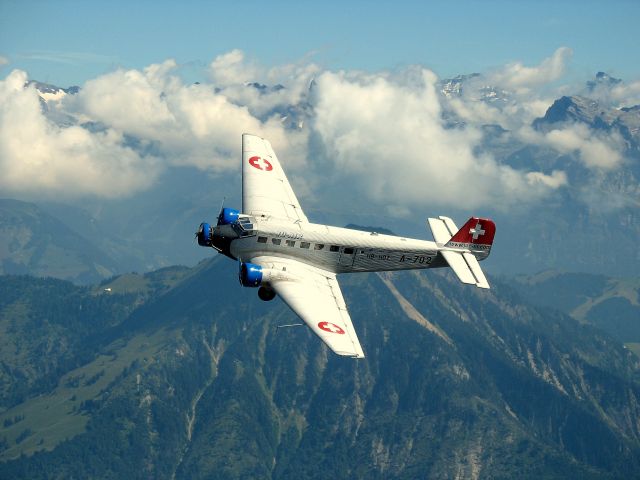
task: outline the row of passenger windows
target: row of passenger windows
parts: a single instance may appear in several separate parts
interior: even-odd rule
[[[301,241],[299,244],[299,248],[307,249],[311,249],[311,242]],[[316,243],[312,245],[314,250],[324,250],[326,244]],[[289,247],[296,247],[296,240],[285,240],[285,245]],[[271,243],[275,245],[281,245],[283,239],[277,238],[271,238]],[[329,245],[329,252],[336,252],[340,251],[340,247],[336,245]],[[259,236],[257,240],[258,243],[268,243],[268,237]],[[349,247],[345,247],[342,253],[349,254],[354,254],[354,249]]]

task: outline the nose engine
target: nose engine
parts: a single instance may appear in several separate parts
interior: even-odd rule
[[[197,232],[196,233],[197,240],[199,245],[205,247],[211,247],[213,244],[213,229],[209,223],[205,222],[201,223]]]
[[[240,211],[229,208],[222,208],[218,216],[216,225],[214,226],[206,222],[201,223],[196,233],[196,237],[199,245],[205,247],[212,247],[221,253],[229,255],[229,247],[231,240],[240,236],[233,230],[238,222],[240,215]]]

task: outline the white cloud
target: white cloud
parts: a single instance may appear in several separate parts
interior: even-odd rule
[[[242,133],[249,132],[268,137],[285,166],[300,197],[314,193],[319,204],[335,184],[350,187],[340,192],[340,198],[358,196],[377,205],[393,204],[404,208],[427,204],[465,208],[532,203],[570,182],[560,164],[549,167],[553,173],[508,167],[481,149],[484,123],[502,124],[523,142],[552,148],[562,153],[575,152],[589,169],[614,169],[622,163],[620,138],[595,136],[587,128],[570,127],[544,134],[530,130],[530,120],[543,114],[553,100],[535,88],[558,79],[571,52],[567,49],[560,49],[535,68],[514,64],[487,76],[480,76],[466,84],[462,96],[445,99],[436,90],[437,76],[419,66],[392,72],[325,71],[306,61],[267,68],[246,58],[238,49],[215,58],[208,69],[211,81],[187,85],[178,76],[178,67],[173,59],[138,70],[117,70],[88,81],[76,95],[69,95],[48,105],[50,114],[43,114],[34,86],[25,88],[25,73],[14,70],[0,85],[0,187],[12,192],[42,191],[50,194],[116,196],[131,194],[154,185],[157,177],[169,167],[193,167],[220,175],[239,171],[238,158]],[[491,103],[477,99],[491,79],[500,79],[507,101]],[[60,127],[50,120],[51,112],[77,119],[77,125],[90,121],[96,128]],[[459,128],[447,128],[442,115],[451,109],[467,123]],[[298,115],[305,121],[301,127],[282,121],[281,115]],[[244,82],[260,82],[266,88],[247,86]]]
[[[526,143],[550,147],[563,154],[576,154],[577,159],[581,161],[588,169],[611,170],[621,165],[623,157],[624,140],[616,133],[599,133],[581,124],[569,124],[545,133],[537,132],[529,128],[524,128],[518,133]]]
[[[151,65],[143,70],[118,70],[88,81],[77,95],[69,95],[48,104],[49,114],[45,115],[41,107],[41,100],[34,86],[26,87],[27,74],[16,70],[0,83],[0,186],[7,192],[73,196],[94,195],[108,197],[128,195],[152,186],[160,174],[169,166],[189,166],[217,173],[236,171],[242,132],[252,132],[269,138],[279,154],[292,158],[291,165],[305,163],[306,133],[298,131],[287,132],[277,115],[260,120],[250,112],[247,106],[238,104],[209,84],[185,85],[175,74],[176,64],[172,59],[160,64]],[[54,112],[77,120],[77,125],[61,127],[50,120]],[[82,128],[83,123],[91,123],[94,127]]]
[[[312,63],[300,63],[280,65],[270,68],[266,68],[245,59],[243,52],[236,49],[213,60],[209,68],[209,75],[214,85],[230,101],[238,105],[246,106],[254,116],[262,118],[278,107],[286,107],[299,104],[307,95],[311,81],[321,71],[319,67]],[[246,83],[256,83],[264,85],[267,89],[247,88]]]
[[[519,91],[523,93],[534,87],[547,84],[557,80],[565,73],[567,63],[571,58],[573,54],[572,49],[565,47],[561,47],[556,50],[552,56],[542,61],[538,66],[532,67],[527,67],[519,62],[512,63],[507,65],[503,68],[494,72],[488,76],[489,84]]]
[[[216,91],[212,85],[202,84],[186,85],[172,73],[176,66],[174,60],[168,60],[162,64],[152,65],[143,70],[119,70],[87,82],[78,95],[67,100],[66,106],[83,119],[97,121],[150,144],[161,154],[166,165],[194,166],[202,169],[218,172],[236,168],[242,132],[252,132],[270,138],[273,144],[285,151],[296,143],[298,135],[285,135],[284,129],[277,118],[269,118],[263,122],[250,113],[248,106],[235,104],[224,94]]]
[[[544,186],[552,189],[556,189],[563,186],[568,185],[567,176],[565,172],[557,170],[553,170],[551,175],[545,175],[538,172],[530,172],[526,174],[526,176],[530,184],[540,183]]]
[[[371,196],[380,202],[388,201],[472,207],[482,205],[505,205],[518,201],[529,201],[562,184],[557,175],[549,178],[539,171],[533,175],[498,164],[490,155],[476,155],[475,150],[481,138],[481,133],[472,127],[461,129],[446,129],[441,118],[441,104],[435,88],[436,77],[432,72],[421,69],[413,69],[397,77],[326,72],[318,77],[313,128],[321,138],[338,175],[348,175],[363,194]]]
[[[95,134],[77,126],[62,128],[51,123],[42,114],[39,97],[33,86],[25,88],[27,77],[25,72],[14,70],[6,79],[0,82],[0,187],[7,192],[38,193],[44,196],[54,193],[61,196],[94,195],[113,197],[125,195],[133,191],[149,187],[156,179],[158,168],[154,158],[142,157],[131,149],[123,146],[121,134],[111,129]]]

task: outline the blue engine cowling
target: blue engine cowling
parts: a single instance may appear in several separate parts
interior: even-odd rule
[[[223,225],[228,225],[234,223],[238,218],[240,212],[237,210],[229,208],[223,208],[218,216],[218,220],[217,224],[218,226]]]
[[[200,224],[200,226],[197,235],[198,244],[201,246],[205,246],[209,247],[212,246],[212,229],[209,223],[204,222]]]
[[[247,287],[257,287],[261,285],[263,277],[263,272],[261,266],[250,263],[240,263],[239,280],[242,286]]]

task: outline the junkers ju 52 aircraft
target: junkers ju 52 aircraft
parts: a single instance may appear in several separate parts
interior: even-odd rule
[[[483,288],[490,288],[478,262],[489,255],[495,232],[495,224],[489,219],[471,217],[459,231],[450,217],[428,218],[435,242],[360,231],[310,223],[303,211],[269,142],[255,135],[244,134],[242,138],[242,212],[226,207],[220,211],[216,226],[202,222],[196,235],[200,246],[210,247],[239,262],[239,280],[244,287],[257,287],[260,300],[271,301],[277,294],[332,351],[339,355],[364,359],[364,354],[347,309],[336,275],[349,272],[368,272],[451,267],[461,282]]]

